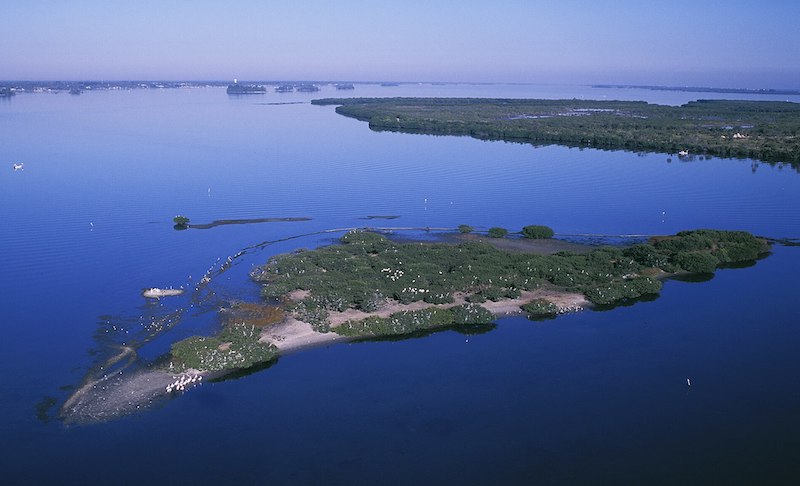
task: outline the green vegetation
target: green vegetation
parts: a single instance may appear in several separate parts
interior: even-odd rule
[[[732,231],[698,230],[684,232],[626,248],[601,247],[587,253],[562,252],[552,255],[502,251],[485,242],[470,241],[456,245],[440,243],[395,243],[376,233],[357,231],[347,233],[341,239],[342,244],[296,253],[275,256],[264,266],[256,269],[250,274],[255,280],[264,284],[262,292],[265,298],[277,300],[296,290],[305,290],[304,297],[290,306],[289,310],[322,332],[329,330],[328,313],[353,309],[373,312],[389,300],[403,303],[424,302],[432,305],[420,311],[399,312],[387,318],[371,317],[334,328],[335,332],[351,336],[395,335],[457,323],[474,322],[461,315],[474,313],[482,323],[490,314],[478,303],[519,297],[522,292],[543,288],[580,293],[596,304],[612,304],[658,293],[662,282],[655,277],[664,273],[708,271],[721,264],[754,260],[769,250],[767,243],[745,232]],[[534,300],[524,309],[534,314],[551,313],[553,307]],[[448,306],[456,302],[457,296],[469,303],[463,306]]]
[[[463,234],[467,234],[472,232],[473,230],[474,232],[474,227],[464,224],[462,224],[458,226],[458,231]]]
[[[521,306],[522,310],[531,318],[552,317],[557,315],[559,310],[557,306],[548,300],[542,299],[534,299],[534,300]]]
[[[259,342],[260,329],[253,325],[231,324],[225,326],[219,334],[213,337],[193,336],[175,343],[171,346],[172,365],[181,371],[191,368],[203,371],[219,371],[246,368],[275,359],[277,355],[277,350],[273,345]]]
[[[536,239],[544,239],[551,238],[554,236],[554,232],[551,227],[540,225],[529,225],[522,228],[522,233],[525,238]]]
[[[498,227],[493,227],[488,230],[488,236],[491,238],[503,238],[508,235],[508,230],[504,228]]]
[[[477,304],[464,304],[464,305],[448,308],[440,308],[434,307],[413,311],[403,311],[395,313],[386,318],[374,316],[356,321],[348,321],[334,329],[337,334],[354,337],[391,336],[409,334],[415,332],[453,325],[464,325],[487,324],[493,321],[494,317],[491,312]]]
[[[193,336],[173,344],[171,348],[171,370],[182,371],[192,368],[202,371],[222,371],[242,369],[269,362],[277,357],[277,347],[259,340],[262,329],[281,321],[285,311],[308,323],[319,332],[332,332],[351,337],[397,336],[444,327],[486,325],[494,320],[492,313],[479,303],[519,298],[523,292],[539,289],[580,293],[594,304],[613,304],[660,292],[661,281],[654,277],[665,272],[713,272],[719,265],[754,260],[769,250],[768,243],[745,232],[708,230],[694,230],[625,248],[601,247],[586,253],[561,252],[553,255],[501,251],[488,242],[469,241],[455,245],[442,243],[394,243],[378,233],[352,230],[340,238],[342,244],[275,256],[264,266],[255,269],[250,275],[263,285],[263,297],[282,302],[279,306],[236,302],[223,312],[223,328],[218,335],[210,337]],[[385,318],[375,315],[330,327],[330,313],[354,309],[372,314],[388,302],[430,304],[421,309],[398,311]],[[533,318],[553,316],[564,310],[545,298],[534,298],[520,307]],[[305,291],[297,301],[289,301],[286,295],[297,290]],[[528,232],[536,235],[548,233],[537,226],[527,226]]]
[[[538,144],[548,144],[669,153],[687,152],[725,157],[746,157],[771,162],[788,162],[800,167],[800,103],[764,101],[698,100],[679,106],[652,105],[644,102],[575,100],[407,98],[354,98],[350,99],[324,99],[311,101],[319,105],[337,105],[337,113],[368,122],[371,129],[445,135],[466,135],[481,139],[517,141]]]
[[[189,218],[181,215],[178,215],[173,218],[174,225],[174,229],[178,230],[187,229],[189,225]]]
[[[465,303],[465,304],[449,308],[449,310],[453,315],[452,320],[453,324],[464,325],[489,324],[495,319],[493,314],[485,308],[477,304],[469,303]]]

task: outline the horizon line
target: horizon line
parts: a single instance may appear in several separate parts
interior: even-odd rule
[[[317,79],[245,79],[231,78],[237,80],[248,83],[280,84],[285,83],[308,83],[331,84],[343,83],[362,84],[379,84],[383,83],[402,84],[479,85],[505,85],[574,86],[586,86],[600,88],[627,88],[689,90],[695,89],[706,90],[732,90],[752,92],[758,92],[791,91],[800,93],[800,88],[783,87],[779,88],[742,88],[710,85],[704,86],[688,84],[684,85],[667,85],[628,83],[563,83],[541,82],[501,81],[452,81],[430,80],[401,81],[388,79],[380,80]],[[156,83],[179,84],[183,83],[202,84],[230,84],[232,80],[214,79],[112,79],[90,79],[10,79],[0,80],[0,85],[16,84],[81,83],[106,84],[121,83]]]

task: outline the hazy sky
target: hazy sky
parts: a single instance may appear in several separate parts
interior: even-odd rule
[[[374,0],[228,1],[76,0],[72,1],[20,0],[4,5],[0,19],[0,80],[155,79],[350,80],[448,81],[556,83],[622,83],[751,87],[800,88],[800,1],[685,0],[652,2],[644,1],[395,0],[387,2]]]

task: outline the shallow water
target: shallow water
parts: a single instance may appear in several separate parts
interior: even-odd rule
[[[39,421],[36,407],[47,395],[62,402],[110,344],[138,344],[141,362],[157,359],[174,340],[215,327],[215,308],[232,299],[257,299],[258,289],[246,278],[249,270],[273,254],[332,242],[338,235],[293,236],[350,226],[503,226],[513,230],[530,223],[551,225],[558,233],[661,234],[699,227],[746,230],[770,237],[800,237],[800,174],[791,168],[724,159],[667,162],[667,155],[584,150],[370,131],[366,124],[335,115],[332,107],[263,104],[335,96],[474,96],[636,99],[675,104],[693,99],[693,94],[555,86],[403,85],[398,87],[360,86],[348,94],[325,87],[321,93],[228,97],[221,88],[22,95],[0,102],[0,197],[4,352],[0,354],[2,465],[14,483],[128,481],[319,482],[553,482],[788,482],[800,475],[792,457],[798,446],[800,391],[791,373],[798,368],[794,271],[800,263],[798,248],[776,247],[773,255],[748,268],[724,270],[704,283],[667,282],[659,300],[603,312],[586,312],[539,323],[510,317],[486,334],[465,336],[450,330],[419,339],[333,346],[289,355],[268,369],[239,379],[205,385],[142,413],[100,425],[64,427],[58,420]],[[151,286],[192,288],[210,267],[215,276],[211,286],[172,300],[146,302],[139,292]],[[217,220],[306,218],[310,220],[217,226],[207,230],[173,231],[171,219],[180,213],[199,225]],[[226,258],[263,241],[277,242],[248,251],[220,274]],[[363,219],[377,215],[400,216],[392,221]],[[11,171],[13,162],[24,162],[25,171]]]

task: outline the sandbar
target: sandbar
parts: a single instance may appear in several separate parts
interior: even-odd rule
[[[142,295],[147,298],[157,298],[180,295],[184,293],[184,289],[172,289],[174,288],[165,289],[153,287],[144,290]]]

